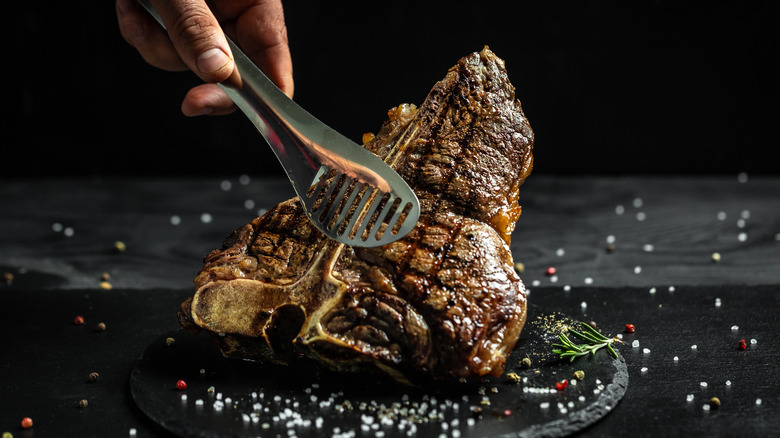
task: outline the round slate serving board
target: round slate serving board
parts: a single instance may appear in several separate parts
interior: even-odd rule
[[[565,326],[579,324],[565,315],[546,313],[530,306],[528,321],[515,349],[508,359],[505,374],[500,377],[413,387],[379,376],[340,375],[321,370],[310,364],[286,367],[223,358],[212,337],[205,334],[195,336],[183,331],[163,335],[152,343],[133,369],[130,381],[132,396],[141,410],[164,428],[182,437],[326,437],[402,437],[406,436],[499,437],[565,436],[583,429],[608,414],[624,396],[628,383],[628,371],[622,355],[616,360],[605,351],[570,362],[561,360],[551,353],[551,345]],[[584,372],[584,379],[577,381],[572,377],[578,369]],[[177,380],[185,380],[187,388],[179,391],[176,386]],[[569,384],[562,390],[556,389],[556,383],[565,380]],[[532,360],[530,368],[521,364],[524,356]],[[508,378],[509,373],[515,373],[520,381]],[[176,340],[171,346],[165,340],[170,337]]]

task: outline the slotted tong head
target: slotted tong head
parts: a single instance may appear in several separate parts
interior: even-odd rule
[[[268,143],[281,163],[309,218],[318,229],[332,239],[351,246],[370,247],[385,245],[403,237],[413,229],[419,219],[420,209],[417,197],[405,181],[383,160],[318,120],[289,98],[227,37],[241,81],[240,89],[223,83],[219,85],[251,121]],[[148,0],[138,0],[162,27],[165,27],[159,15]]]

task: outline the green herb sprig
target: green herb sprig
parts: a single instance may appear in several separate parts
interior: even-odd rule
[[[616,360],[618,356],[612,345],[615,342],[623,343],[618,337],[607,338],[587,323],[581,322],[582,332],[573,329],[569,329],[570,333],[574,336],[585,342],[585,344],[574,344],[566,334],[559,335],[559,339],[561,343],[555,343],[551,346],[556,347],[552,352],[559,355],[562,358],[570,358],[571,363],[578,357],[584,356],[588,354],[595,355],[596,351],[605,347]]]

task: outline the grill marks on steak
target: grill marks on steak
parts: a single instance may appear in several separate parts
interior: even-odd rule
[[[228,355],[287,363],[300,353],[339,370],[353,370],[372,363],[387,371],[442,377],[500,374],[526,320],[525,290],[513,267],[508,241],[520,211],[517,201],[519,187],[531,169],[533,134],[506,75],[503,63],[488,48],[461,59],[433,89],[420,108],[404,104],[389,111],[389,119],[366,148],[388,161],[413,188],[421,203],[421,219],[413,231],[403,239],[379,248],[350,248],[326,238],[310,224],[297,199],[288,200],[231,234],[220,249],[209,254],[195,280],[195,295],[182,304],[179,314],[182,325],[222,333],[222,351]]]

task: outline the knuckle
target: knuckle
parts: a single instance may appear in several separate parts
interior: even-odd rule
[[[192,45],[197,45],[205,43],[215,34],[214,19],[209,11],[204,8],[198,7],[191,10],[186,14],[178,18],[173,24],[171,33],[173,37],[186,42]]]

